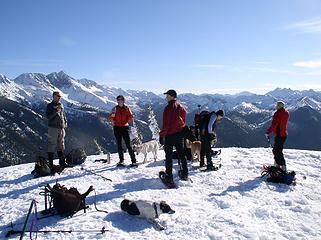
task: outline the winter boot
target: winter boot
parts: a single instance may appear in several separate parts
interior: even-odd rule
[[[65,157],[63,151],[57,151],[58,156],[59,160],[59,165],[63,168],[67,167],[66,166]]]
[[[120,160],[117,164],[116,166],[119,167],[125,167],[124,160]]]
[[[279,168],[285,172],[286,174],[286,165],[279,165]]]
[[[183,172],[182,170],[179,170],[178,174],[181,180],[186,181],[188,180],[188,174]]]
[[[48,152],[48,162],[51,173],[52,174],[56,173],[54,171],[53,165],[54,153],[52,152]]]
[[[129,167],[134,168],[138,167],[138,164],[135,162],[134,162],[130,164]]]

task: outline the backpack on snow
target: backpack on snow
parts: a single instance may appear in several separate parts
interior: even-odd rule
[[[58,214],[66,216],[71,216],[78,211],[83,209],[85,212],[86,206],[85,199],[88,195],[90,192],[94,190],[93,186],[90,186],[88,190],[83,194],[80,194],[77,189],[72,187],[73,188],[68,189],[63,185],[57,183],[52,187],[48,184],[46,187],[48,190],[50,194],[51,200],[52,198],[53,207],[58,213]]]
[[[287,184],[288,185],[295,184],[295,177],[296,173],[294,171],[288,172],[284,171],[278,167],[274,166],[270,166],[264,165],[263,168],[263,170],[261,174],[262,177],[266,176],[269,177],[265,180],[268,182],[279,183]]]
[[[35,167],[33,171],[31,173],[34,177],[35,178],[41,177],[43,176],[47,176],[51,174],[51,171],[48,163],[46,159],[42,156],[38,156],[35,163]]]
[[[87,157],[85,150],[81,148],[77,148],[72,150],[67,154],[66,159],[66,163],[69,165],[79,165],[85,162],[85,161]]]

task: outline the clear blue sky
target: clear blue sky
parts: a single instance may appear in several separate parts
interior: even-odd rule
[[[144,1],[106,0],[85,1],[77,0],[56,0],[52,1],[36,0],[0,0],[0,72],[12,78],[24,72],[38,72],[47,73],[62,70],[77,78],[88,78],[107,85],[120,87],[126,89],[144,89],[159,93],[169,88],[176,88],[179,92],[210,93],[218,92],[231,93],[247,90],[255,92],[262,92],[279,87],[291,87],[295,89],[317,88],[321,90],[321,0],[229,0],[223,1],[207,0],[148,0]]]

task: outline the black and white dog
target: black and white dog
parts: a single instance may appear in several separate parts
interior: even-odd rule
[[[131,201],[127,199],[124,199],[121,203],[121,209],[131,215],[134,215],[145,219],[149,222],[153,224],[156,229],[160,230],[164,230],[165,228],[160,224],[159,219],[158,220],[160,214],[165,213],[171,214],[175,213],[175,211],[171,209],[171,207],[164,201],[158,202],[153,202],[142,200],[135,201]]]

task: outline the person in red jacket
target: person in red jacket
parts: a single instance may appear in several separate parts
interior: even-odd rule
[[[114,133],[117,143],[118,153],[120,161],[117,165],[118,166],[124,166],[124,157],[122,145],[122,139],[124,139],[127,148],[130,156],[132,164],[129,166],[134,167],[138,166],[137,165],[135,155],[133,150],[131,146],[129,132],[129,123],[132,123],[133,119],[133,116],[131,111],[129,107],[125,105],[125,100],[124,96],[120,95],[117,97],[117,101],[118,105],[113,108],[111,113],[109,116],[109,120],[113,122],[114,124],[114,128],[113,126]]]
[[[270,134],[274,133],[275,137],[273,149],[273,151],[275,162],[275,166],[279,166],[282,170],[286,171],[286,165],[283,153],[284,144],[287,138],[288,134],[288,127],[289,113],[284,107],[284,102],[280,101],[278,101],[276,105],[276,107],[277,111],[274,113],[271,125],[267,131],[265,135],[266,138],[269,138]]]
[[[173,165],[172,157],[173,151],[173,147],[175,146],[180,162],[180,168],[179,175],[182,180],[188,180],[188,172],[187,163],[184,152],[184,137],[183,130],[185,126],[186,118],[187,113],[185,108],[177,100],[177,94],[175,90],[169,90],[165,93],[168,104],[165,108],[163,114],[163,126],[160,132],[160,140],[164,139],[164,147],[166,158],[165,164],[166,170],[165,169],[166,177],[166,181],[170,184],[174,184],[173,179],[172,169]]]

